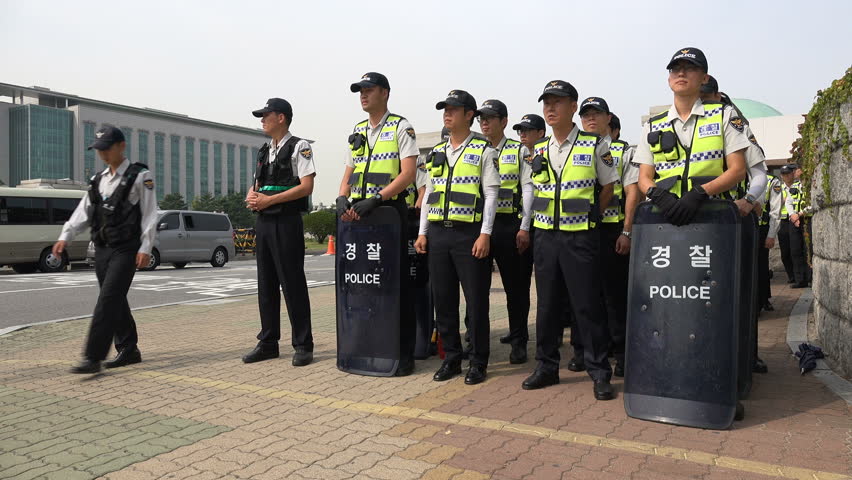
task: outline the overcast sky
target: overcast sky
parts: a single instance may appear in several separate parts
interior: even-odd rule
[[[37,85],[76,95],[140,107],[152,107],[228,124],[260,126],[249,111],[261,107],[269,96],[288,98],[294,109],[293,134],[317,140],[314,146],[318,172],[314,201],[330,203],[336,196],[352,126],[366,116],[348,86],[368,70],[387,74],[392,87],[390,110],[408,118],[419,133],[441,128],[441,115],[433,106],[452,89],[467,89],[479,102],[498,97],[508,105],[511,125],[526,113],[542,113],[536,100],[546,82],[557,78],[571,82],[584,96],[602,96],[622,119],[624,140],[635,142],[648,107],[672,102],[665,67],[672,53],[685,45],[701,48],[708,58],[710,72],[730,96],[764,102],[787,114],[807,113],[817,92],[842,75],[852,62],[852,39],[849,34],[852,2],[798,1],[589,1],[411,1],[360,3],[337,1],[120,1],[0,1],[0,82],[29,86]]]

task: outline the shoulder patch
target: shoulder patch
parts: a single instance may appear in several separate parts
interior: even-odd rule
[[[776,193],[781,193],[782,189],[782,186],[779,184],[777,184],[773,186],[773,191]]]
[[[301,150],[300,149],[299,153],[301,156],[309,160],[313,159],[312,158],[312,149],[310,148],[305,148]]]
[[[405,131],[405,132],[410,138],[415,139],[416,139],[416,136],[414,128],[407,128]]]
[[[748,139],[751,143],[760,148],[760,146],[757,141],[754,135],[752,134],[748,136]]]
[[[741,133],[744,132],[745,124],[745,123],[741,117],[734,117],[736,118],[731,118],[729,122],[731,126]]]
[[[144,186],[148,189],[151,190],[154,188],[154,183],[152,179],[147,179],[143,181]]]
[[[526,154],[523,159],[527,164],[531,165],[533,160],[533,155],[531,154]]]
[[[608,166],[608,167],[612,167],[614,162],[614,160],[610,152],[606,152],[605,154],[601,156],[602,161],[603,160],[604,164]]]

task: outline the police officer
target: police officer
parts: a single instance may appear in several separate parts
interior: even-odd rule
[[[486,140],[475,137],[470,128],[477,113],[474,96],[463,90],[452,90],[445,100],[436,104],[436,109],[443,110],[444,125],[450,130],[450,140],[435,145],[428,161],[429,179],[425,190],[426,199],[422,210],[420,232],[415,246],[419,254],[429,252],[429,270],[437,324],[446,354],[445,361],[432,378],[436,381],[446,381],[461,373],[462,348],[459,330],[459,283],[463,289],[470,322],[470,334],[472,349],[469,368],[464,381],[470,386],[485,381],[490,350],[489,295],[491,276],[490,243],[500,183],[496,161],[496,153]]]
[[[279,357],[281,295],[283,291],[292,330],[292,345],[295,351],[292,361],[293,366],[305,366],[312,362],[314,345],[312,336],[310,303],[304,269],[304,231],[301,213],[308,210],[308,197],[313,191],[315,172],[312,149],[307,141],[293,135],[290,131],[293,115],[291,104],[282,98],[270,98],[263,108],[253,111],[254,116],[260,118],[264,132],[271,137],[271,143],[265,143],[258,152],[255,180],[246,197],[246,207],[258,213],[255,226],[259,308],[262,328],[257,337],[259,342],[253,350],[242,358],[243,362],[250,363]]]
[[[478,118],[482,131],[497,153],[498,171],[501,183],[497,203],[493,232],[491,238],[491,255],[497,263],[506,295],[511,349],[509,360],[511,364],[521,364],[527,362],[528,322],[530,303],[530,287],[532,272],[532,256],[528,246],[529,235],[517,235],[521,229],[522,198],[523,194],[520,179],[520,164],[529,153],[528,149],[518,141],[506,138],[504,132],[508,124],[508,110],[501,100],[492,99],[484,102],[478,111]],[[532,186],[529,182],[524,187],[532,194]]]
[[[781,167],[780,172],[782,183],[782,204],[780,216],[780,225],[778,235],[778,240],[782,263],[787,275],[787,283],[790,284],[796,283],[794,268],[790,245],[790,234],[792,227],[790,223],[790,213],[795,213],[794,201],[791,196],[790,189],[798,192],[798,188],[795,184],[794,174],[797,167],[795,164],[788,164]]]
[[[141,354],[137,346],[138,338],[136,327],[127,299],[127,294],[137,268],[148,266],[156,233],[157,205],[151,173],[143,163],[132,163],[125,156],[125,138],[120,129],[105,125],[95,133],[96,139],[87,149],[96,149],[99,157],[108,165],[106,169],[92,177],[88,193],[80,202],[70,218],[64,225],[59,238],[52,250],[54,255],[60,256],[76,234],[88,226],[91,230],[91,237],[96,246],[95,260],[96,274],[100,288],[84,352],[84,359],[71,369],[71,373],[86,374],[99,372],[113,340],[118,353],[114,359],[103,364],[108,369],[141,362]]]
[[[603,275],[604,310],[610,335],[612,352],[616,361],[614,376],[624,377],[625,345],[630,242],[634,211],[641,198],[637,186],[639,169],[623,161],[628,144],[620,140],[612,140],[610,127],[613,117],[605,100],[599,97],[588,97],[581,105],[579,110],[584,131],[599,134],[610,146],[609,155],[604,157],[604,162],[610,164],[617,172],[612,199],[604,211],[600,226],[601,246],[601,263]],[[575,362],[583,357],[582,345],[578,350],[576,343],[580,338],[574,328],[571,333],[572,343],[575,347]]]
[[[600,401],[614,398],[610,382],[612,370],[607,357],[609,337],[605,320],[602,313],[600,269],[600,236],[597,228],[604,210],[610,203],[617,174],[610,161],[608,166],[604,160],[610,156],[609,145],[596,134],[580,130],[572,119],[577,109],[578,93],[568,81],[556,80],[548,83],[538,100],[544,102],[543,113],[553,135],[542,139],[535,145],[530,163],[525,164],[521,175],[531,176],[534,192],[531,210],[535,232],[534,258],[538,304],[536,323],[537,349],[536,358],[538,362],[535,372],[522,383],[522,389],[537,389],[558,383],[559,354],[558,339],[563,328],[564,296],[569,298],[573,314],[582,336],[585,365],[594,382],[593,395]]]
[[[767,174],[768,182],[763,201],[763,208],[760,219],[760,232],[758,265],[759,283],[759,304],[764,311],[773,311],[774,308],[770,301],[772,297],[770,282],[769,251],[774,248],[778,235],[781,222],[781,213],[784,202],[783,183],[780,178]]]
[[[810,219],[812,212],[812,207],[807,205],[801,180],[802,169],[795,164],[794,174],[795,182],[789,189],[790,195],[787,201],[790,221],[790,250],[796,282],[790,288],[807,288],[811,282],[812,274],[811,268],[808,262],[808,254],[805,242],[805,234],[811,236]]]
[[[389,80],[382,74],[377,72],[368,72],[350,86],[351,92],[358,93],[362,109],[368,114],[368,118],[358,123],[349,138],[351,154],[348,158],[336,202],[338,214],[343,221],[358,221],[380,206],[393,207],[399,215],[401,228],[400,291],[400,362],[395,375],[404,376],[413,373],[416,323],[409,267],[408,244],[408,198],[413,207],[416,193],[414,184],[417,158],[416,134],[410,123],[403,117],[389,112],[388,103],[390,92]]]

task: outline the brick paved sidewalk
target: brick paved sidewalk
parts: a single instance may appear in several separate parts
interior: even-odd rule
[[[276,479],[449,479],[575,479],[837,479],[852,476],[852,410],[814,378],[800,375],[785,343],[786,319],[800,292],[775,283],[775,312],[760,319],[760,353],[771,373],[756,377],[751,398],[745,402],[747,418],[728,431],[707,431],[627,419],[621,400],[595,402],[587,375],[561,370],[562,384],[539,391],[523,391],[519,386],[534,364],[515,366],[508,363],[509,348],[496,340],[508,327],[503,293],[492,294],[492,359],[487,383],[467,387],[461,378],[442,384],[430,381],[439,359],[418,362],[415,374],[405,378],[375,378],[343,374],[336,369],[333,287],[312,288],[317,362],[301,369],[290,367],[290,356],[247,366],[239,358],[253,346],[258,324],[256,297],[203,305],[184,305],[137,311],[144,362],[90,378],[66,373],[79,354],[88,320],[34,327],[0,337],[0,478],[218,479],[227,478]]]

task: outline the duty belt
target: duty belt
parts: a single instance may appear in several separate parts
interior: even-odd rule
[[[261,187],[258,191],[260,192],[271,191],[285,191],[290,189],[294,187],[295,186],[285,186],[271,185],[269,186],[265,186]]]

